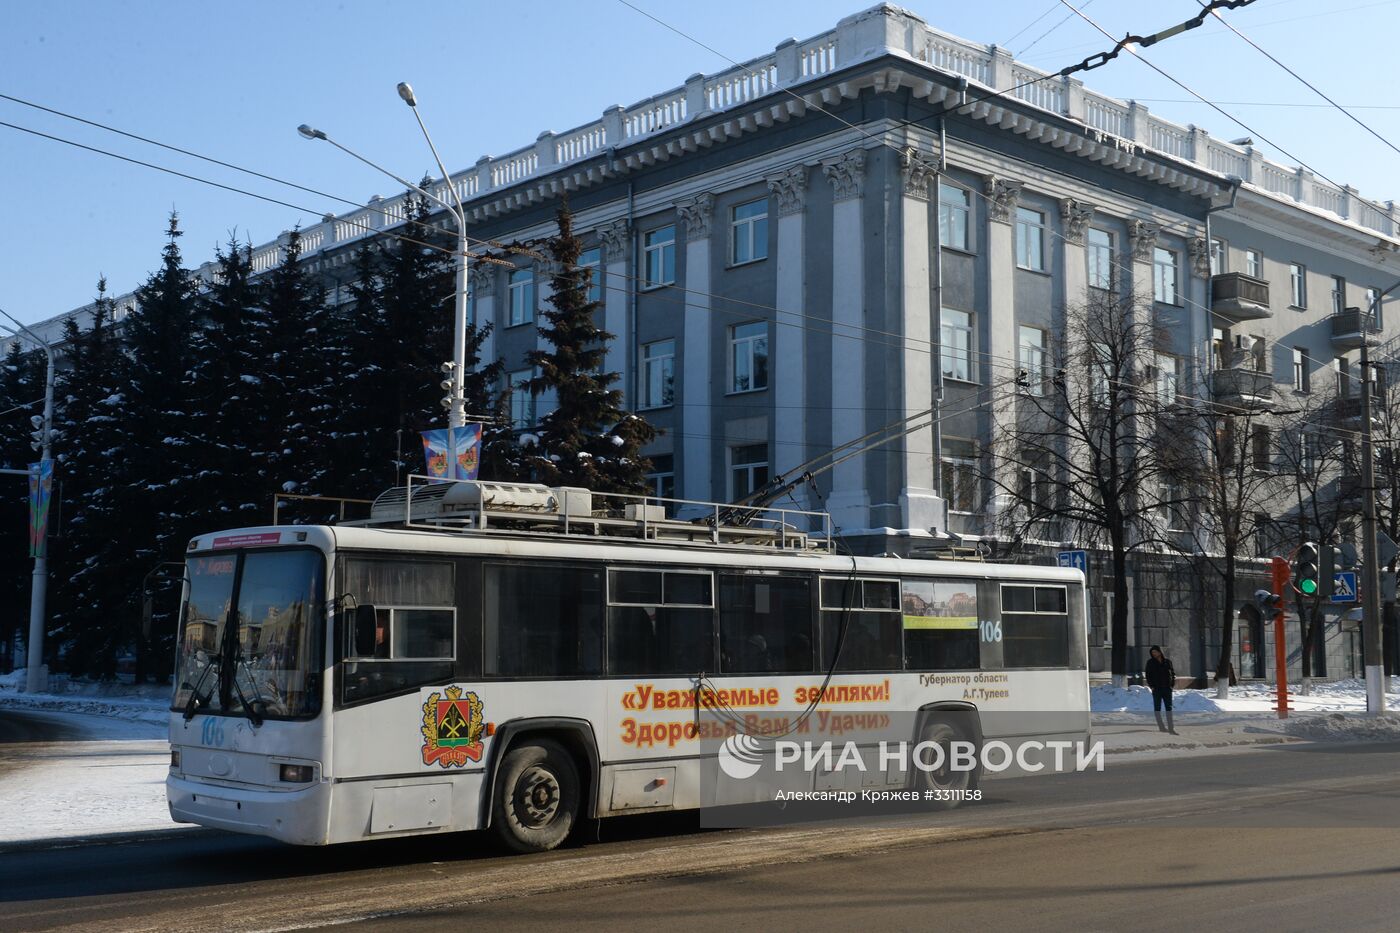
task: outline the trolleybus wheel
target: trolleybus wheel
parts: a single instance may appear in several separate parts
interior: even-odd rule
[[[577,769],[570,755],[558,744],[545,738],[510,749],[501,763],[494,791],[492,827],[496,835],[507,848],[518,853],[540,852],[555,848],[565,840],[576,822],[580,801],[580,783]]]
[[[919,789],[935,791],[939,796],[929,801],[928,809],[949,810],[958,807],[976,785],[975,770],[953,769],[953,743],[968,741],[960,729],[944,719],[931,719],[920,729],[919,742],[938,746],[942,752],[941,758],[930,749],[919,756],[930,764],[937,762],[940,766],[931,770],[920,768],[916,770]]]

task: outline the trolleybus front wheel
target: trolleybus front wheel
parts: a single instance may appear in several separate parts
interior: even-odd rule
[[[577,769],[570,755],[558,744],[547,739],[538,739],[511,749],[502,761],[495,786],[493,805],[492,827],[496,835],[507,848],[518,853],[540,852],[555,848],[567,838],[577,819],[580,802],[580,783]]]

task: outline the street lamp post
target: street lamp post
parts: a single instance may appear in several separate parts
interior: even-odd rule
[[[47,549],[41,545],[35,557],[31,583],[30,621],[27,652],[28,657],[25,690],[29,693],[41,693],[47,685],[43,670],[47,585],[48,580]],[[44,349],[46,356],[45,394],[39,443],[41,461],[51,460],[51,446],[55,373],[53,347],[7,312],[0,310],[17,328]]]
[[[398,94],[412,110],[443,177],[444,182],[452,193],[453,203],[449,203],[344,146],[321,131],[302,123],[297,130],[305,139],[325,141],[354,158],[379,171],[440,206],[454,218],[457,229],[455,315],[454,320],[453,358],[450,364],[450,387],[445,385],[449,392],[443,403],[448,411],[448,423],[450,428],[459,428],[466,424],[466,411],[464,391],[468,301],[468,260],[469,254],[465,212],[460,195],[439,155],[417,108],[414,92],[406,82],[397,85]]]

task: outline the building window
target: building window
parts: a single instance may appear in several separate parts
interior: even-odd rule
[[[1307,356],[1304,348],[1295,347],[1292,351],[1293,390],[1297,392],[1309,392],[1309,376],[1307,364]]]
[[[1340,314],[1346,309],[1346,282],[1344,277],[1338,276],[1333,276],[1331,294],[1333,314]]]
[[[730,358],[731,379],[730,392],[744,392],[765,389],[768,385],[768,323],[759,321],[738,325],[731,329],[730,340],[731,349]]]
[[[1334,371],[1336,379],[1336,392],[1339,397],[1349,397],[1351,393],[1351,382],[1349,366],[1349,362],[1346,357],[1337,357],[1334,361]]]
[[[1317,448],[1318,438],[1312,434],[1305,431],[1299,433],[1299,461],[1303,474],[1309,476],[1316,474],[1318,452]]]
[[[766,258],[768,249],[768,219],[766,198],[735,206],[732,211],[731,230],[731,264],[736,265]]]
[[[736,502],[742,500],[768,483],[769,477],[768,450],[766,444],[739,445],[730,449],[730,502]]]
[[[518,269],[510,274],[508,287],[509,305],[508,326],[524,324],[532,320],[534,316],[534,280],[533,271],[528,269]]]
[[[641,349],[641,394],[640,407],[644,409],[658,408],[672,405],[674,401],[674,379],[675,343],[672,339],[643,345]]]
[[[1209,260],[1210,264],[1210,272],[1212,276],[1227,272],[1227,249],[1224,241],[1214,237],[1210,242]]]
[[[971,354],[972,350],[972,315],[968,312],[944,308],[942,312],[941,343],[941,356],[943,375],[947,378],[967,382],[972,382]]]
[[[1108,231],[1092,228],[1087,231],[1086,246],[1086,257],[1088,268],[1088,286],[1104,290],[1112,290],[1114,281],[1114,235]]]
[[[1245,252],[1246,268],[1246,274],[1254,278],[1259,279],[1263,279],[1263,261],[1261,252],[1253,249],[1247,249]]]
[[[1256,425],[1252,428],[1251,439],[1252,459],[1254,470],[1261,472],[1269,472],[1272,468],[1271,445],[1270,431],[1266,426]]]
[[[644,288],[653,288],[675,283],[676,253],[674,224],[644,233]]]
[[[658,498],[671,499],[675,497],[675,482],[674,457],[671,453],[662,455],[653,455],[649,457],[652,468],[647,477],[650,494]]]
[[[942,493],[948,504],[949,509],[956,512],[971,513],[979,511],[982,505],[981,482],[975,446],[971,441],[944,438],[943,455],[940,462],[942,485]]]
[[[597,247],[582,252],[579,261],[579,265],[588,275],[586,290],[586,300],[590,302],[600,302],[602,298],[602,284],[601,251]]]
[[[1161,248],[1154,248],[1154,265],[1153,280],[1154,300],[1160,303],[1173,305],[1177,303],[1178,277],[1178,256],[1176,252]]]
[[[1296,263],[1291,263],[1289,267],[1290,271],[1291,305],[1296,308],[1303,309],[1307,307],[1306,282],[1306,272],[1303,265]]]
[[[533,370],[527,369],[507,373],[507,383],[510,394],[511,418],[513,428],[520,430],[528,429],[536,424],[536,399],[526,386],[533,376]]]
[[[1091,405],[1105,409],[1110,404],[1112,393],[1112,354],[1108,345],[1100,343],[1091,344],[1090,353],[1089,393]]]
[[[1016,249],[1016,260],[1019,267],[1035,271],[1044,271],[1045,266],[1044,253],[1045,222],[1043,213],[1025,208],[1017,208],[1015,241]]]
[[[1171,355],[1158,353],[1155,360],[1156,372],[1156,391],[1158,403],[1163,406],[1176,405],[1180,380],[1180,372],[1181,362],[1179,358]]]
[[[1371,317],[1371,329],[1377,331],[1382,330],[1381,302],[1379,289],[1373,288],[1366,288],[1366,295],[1364,313]]]
[[[940,183],[940,238],[942,246],[962,250],[969,250],[970,194],[966,189],[945,183]]]
[[[1018,386],[1029,395],[1040,396],[1045,394],[1046,362],[1046,333],[1039,328],[1020,326],[1019,331],[1018,354],[1019,365]]]

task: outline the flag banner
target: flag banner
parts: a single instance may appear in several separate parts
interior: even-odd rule
[[[474,480],[478,477],[482,428],[481,424],[469,424],[459,428],[434,429],[421,432],[424,447],[427,475],[436,480]]]
[[[48,459],[29,465],[29,556],[34,557],[45,557],[47,553],[48,521],[53,482],[54,460]]]

